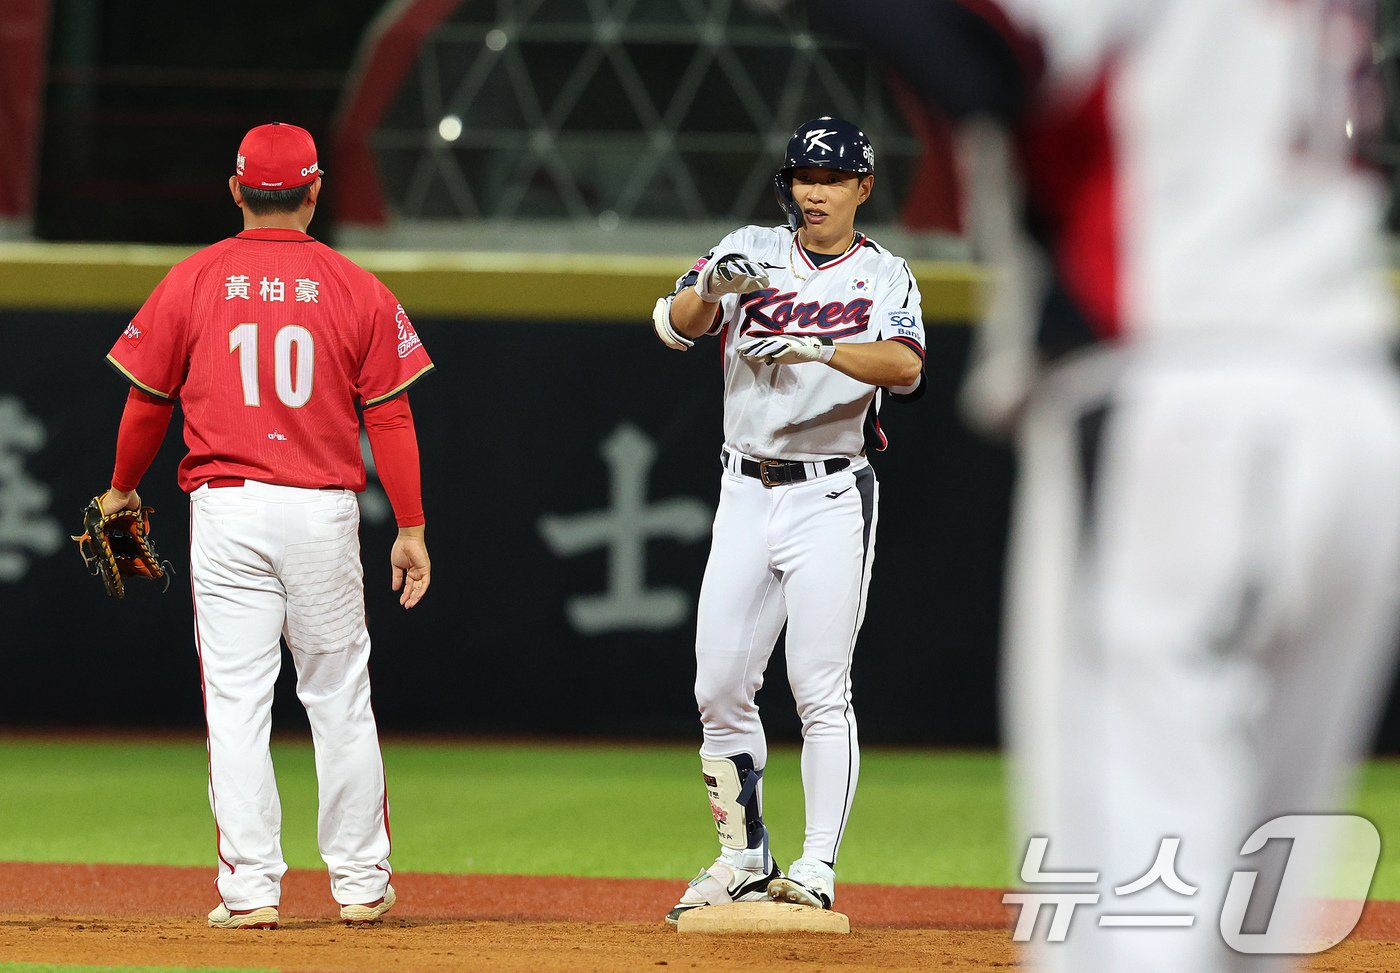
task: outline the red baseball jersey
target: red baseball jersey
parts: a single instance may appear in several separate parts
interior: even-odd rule
[[[364,489],[366,478],[359,443],[358,406],[372,406],[400,394],[434,367],[402,306],[376,277],[309,236],[293,230],[259,229],[246,231],[196,253],[170,270],[114,345],[107,360],[143,391],[181,403],[189,452],[179,466],[179,485],[187,492],[214,478],[244,478],[297,487]]]

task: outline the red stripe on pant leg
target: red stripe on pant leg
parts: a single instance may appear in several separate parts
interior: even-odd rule
[[[382,745],[379,749],[381,760],[381,774],[383,794],[382,809],[382,818],[384,827],[389,845],[389,851],[386,858],[392,855],[392,835],[389,817],[389,804],[387,788],[387,773],[382,754]],[[392,870],[385,867],[381,861],[374,866],[388,875],[392,875]]]
[[[382,774],[383,800],[382,808],[383,816],[383,823],[390,846],[390,853],[392,853],[392,834],[390,826],[389,811],[389,804],[387,792],[387,771]],[[381,750],[381,764],[383,767],[382,748]]]

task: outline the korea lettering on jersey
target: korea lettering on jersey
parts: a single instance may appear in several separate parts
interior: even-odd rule
[[[722,334],[725,381],[725,442],[750,456],[790,460],[808,460],[858,455],[868,448],[884,449],[885,439],[878,425],[882,391],[820,364],[770,366],[742,359],[734,349],[742,337],[777,333],[823,336],[841,344],[893,340],[906,344],[923,360],[926,350],[919,290],[906,262],[859,233],[850,251],[816,267],[789,228],[749,226],[734,231],[678,281],[675,293],[694,283],[702,266],[716,255],[740,251],[766,268],[770,286],[746,294],[724,296],[709,334]],[[896,394],[914,394],[918,385],[889,391]]]

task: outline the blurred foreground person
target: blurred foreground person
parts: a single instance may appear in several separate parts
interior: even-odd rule
[[[970,229],[998,276],[964,393],[969,416],[979,426],[1014,430],[1020,454],[1007,609],[1004,703],[1016,792],[1022,919],[1040,969],[1089,973],[1295,970],[1299,953],[1344,936],[1356,915],[1311,941],[1309,879],[1332,856],[1327,838],[1347,835],[1361,865],[1335,894],[1364,898],[1379,841],[1368,821],[1337,816],[1389,682],[1400,572],[1400,401],[1390,357],[1396,312],[1381,270],[1381,185],[1355,158],[1382,118],[1373,74],[1370,4],[1308,0],[892,0],[859,4],[815,0],[811,23],[863,42],[924,99],[957,120],[969,192]]]

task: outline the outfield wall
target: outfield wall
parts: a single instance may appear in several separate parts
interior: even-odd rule
[[[387,730],[696,737],[697,722],[691,695],[695,598],[705,562],[719,477],[720,395],[717,350],[703,345],[684,356],[664,349],[649,333],[649,306],[686,265],[685,258],[588,259],[466,255],[359,254],[401,297],[439,368],[411,393],[421,441],[434,585],[424,603],[405,614],[389,592],[387,554],[395,528],[376,481],[361,499],[377,713]],[[13,364],[0,384],[0,635],[6,675],[0,682],[0,724],[201,725],[202,715],[187,588],[187,506],[173,479],[183,444],[172,433],[141,489],[156,510],[157,539],[179,573],[167,595],[143,587],[120,603],[104,597],[66,540],[84,500],[107,483],[125,384],[102,359],[145,294],[181,250],[0,245],[0,326]],[[891,448],[873,460],[883,486],[874,579],[852,679],[863,738],[871,742],[994,744],[998,606],[1011,466],[1006,450],[971,437],[957,421],[952,400],[965,358],[977,273],[966,265],[917,266],[929,327],[928,395],[885,412]],[[775,736],[796,734],[779,652],[759,700]],[[276,710],[284,727],[301,724],[287,664]]]

